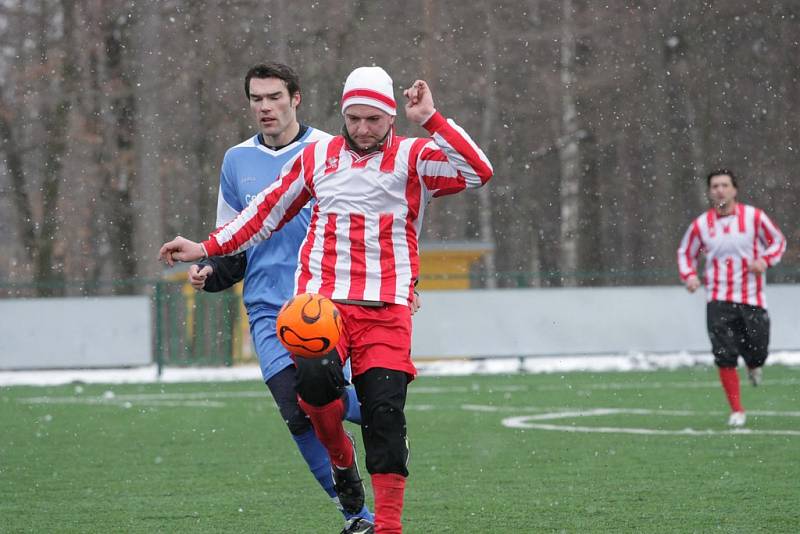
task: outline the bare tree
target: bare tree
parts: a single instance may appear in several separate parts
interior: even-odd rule
[[[491,249],[486,252],[482,258],[487,288],[497,288],[494,237],[491,192],[488,188],[484,187],[478,190],[478,206],[479,234],[482,242],[491,244]],[[496,93],[496,65],[491,61],[485,61],[485,105],[482,112],[481,122],[480,145],[487,148],[493,145],[491,141],[494,130],[494,120],[498,113],[498,101]],[[493,17],[493,12],[491,8],[485,7],[486,28],[484,38],[485,53],[487,58],[496,58],[495,36]]]
[[[154,2],[137,3],[137,31],[139,38],[137,45],[137,58],[139,66],[138,87],[136,105],[136,172],[134,178],[132,201],[135,217],[134,223],[135,233],[134,237],[138,275],[153,277],[161,270],[156,260],[158,247],[165,234],[163,190],[161,172],[161,146],[158,131],[164,126],[163,119],[159,115],[158,96],[161,79],[161,62],[160,58],[161,44],[159,5]]]
[[[5,140],[3,146],[8,162],[12,193],[21,240],[33,268],[33,278],[38,284],[37,293],[42,296],[57,294],[64,290],[59,283],[63,278],[64,244],[58,240],[59,224],[59,199],[60,187],[64,180],[62,173],[67,151],[71,115],[76,87],[75,53],[77,49],[74,39],[75,17],[75,1],[62,0],[53,8],[49,2],[42,0],[35,11],[24,13],[25,18],[36,22],[35,49],[38,65],[30,71],[53,73],[44,76],[42,84],[37,86],[39,93],[37,114],[40,118],[43,137],[40,147],[42,161],[38,195],[31,195],[29,191],[35,187],[31,179],[36,173],[25,169],[23,154],[25,150],[20,144],[20,131],[15,128],[15,111],[3,95],[7,89],[0,86],[0,130]]]
[[[184,0],[133,2],[129,0],[37,0],[3,3],[0,12],[0,146],[0,223],[16,230],[0,234],[0,277],[13,281],[118,280],[158,276],[161,268],[154,259],[155,247],[175,231],[204,235],[213,214],[218,168],[225,148],[252,134],[241,87],[242,74],[252,63],[270,58],[285,61],[299,70],[303,81],[302,120],[335,134],[341,127],[339,101],[344,76],[357,65],[382,65],[394,76],[397,90],[420,75],[431,83],[443,111],[473,133],[492,160],[498,179],[479,193],[440,200],[426,213],[425,239],[494,239],[495,253],[483,267],[491,285],[496,270],[499,285],[563,283],[674,283],[674,243],[689,217],[705,206],[703,174],[712,165],[730,165],[743,174],[741,196],[772,213],[794,243],[800,236],[792,224],[800,189],[793,178],[800,170],[800,129],[792,119],[800,109],[797,8],[795,0],[777,0],[766,7],[734,2],[645,1],[602,5],[583,0],[510,0],[491,4],[466,4],[452,0],[376,4],[365,0],[297,5],[285,0],[236,0],[206,4]],[[800,255],[791,247],[780,267],[785,280],[797,280]],[[422,135],[400,113],[397,126],[400,134]],[[599,276],[578,280],[576,272],[600,271]]]
[[[560,74],[562,87],[561,98],[562,107],[561,128],[563,143],[559,151],[561,172],[560,203],[561,223],[560,221],[561,257],[560,265],[565,284],[574,285],[576,281],[575,273],[578,265],[578,233],[579,227],[580,157],[577,134],[578,130],[577,113],[574,97],[574,72],[576,37],[573,19],[574,17],[572,0],[562,0],[561,40],[560,45],[561,53]]]

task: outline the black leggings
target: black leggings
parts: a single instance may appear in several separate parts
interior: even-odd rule
[[[298,404],[297,395],[295,388],[296,372],[294,365],[290,365],[269,379],[266,383],[277,405],[281,415],[288,427],[292,435],[302,435],[312,428],[311,422],[305,413]]]
[[[369,473],[375,474],[393,473],[408,477],[407,465],[409,454],[406,424],[404,409],[409,378],[405,372],[381,368],[373,368],[358,376],[353,380],[361,406],[362,422],[362,434],[365,448],[366,466]]]
[[[362,434],[365,450],[366,466],[369,473],[393,473],[407,476],[408,448],[404,410],[409,377],[405,372],[381,368],[373,368],[354,378],[353,382],[361,406]],[[339,356],[334,352],[323,358],[304,358],[296,355],[295,362],[297,367],[295,387],[300,397],[306,402],[315,406],[323,406],[346,395],[345,390],[347,383],[344,377]]]

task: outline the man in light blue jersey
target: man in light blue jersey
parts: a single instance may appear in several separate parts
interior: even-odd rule
[[[340,504],[334,486],[328,453],[316,436],[308,418],[299,406],[295,389],[295,366],[290,356],[276,337],[275,320],[281,305],[293,295],[299,248],[307,232],[311,210],[307,206],[274,237],[235,256],[209,258],[191,266],[188,275],[193,288],[212,292],[225,290],[244,278],[243,298],[248,315],[252,339],[259,359],[262,375],[297,446],[315,478],[345,516],[344,534],[372,532],[373,516],[365,506],[356,514],[345,511]],[[290,67],[277,63],[254,65],[245,76],[245,90],[251,110],[260,130],[258,134],[229,149],[223,159],[218,200],[216,227],[220,227],[236,217],[255,195],[264,189],[280,175],[281,167],[308,144],[331,136],[297,121],[296,112],[302,100],[298,77]],[[347,410],[345,419],[360,424],[360,411],[354,388],[348,387],[343,397]]]

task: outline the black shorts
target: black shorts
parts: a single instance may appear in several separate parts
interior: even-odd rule
[[[761,307],[737,303],[718,301],[710,301],[707,306],[707,328],[712,347],[715,364],[720,367],[737,367],[738,355],[743,358],[748,367],[758,367],[763,365],[768,355],[768,349],[770,330],[770,320],[767,310]]]

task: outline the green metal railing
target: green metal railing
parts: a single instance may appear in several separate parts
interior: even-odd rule
[[[183,283],[159,281],[155,285],[153,296],[155,316],[154,354],[159,370],[165,366],[233,366],[233,356],[236,351],[234,344],[237,338],[236,329],[240,306],[240,296],[232,291],[217,293],[196,292]]]

